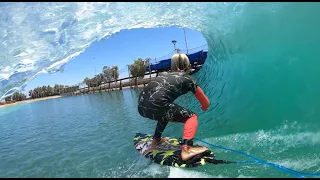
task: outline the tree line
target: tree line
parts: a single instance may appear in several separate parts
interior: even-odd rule
[[[77,85],[74,86],[60,85],[57,84],[52,87],[50,85],[46,86],[45,85],[41,87],[37,87],[32,90],[28,90],[30,91],[28,93],[30,98],[33,99],[51,96],[57,95],[61,95],[63,93],[73,92],[74,91],[80,87]],[[11,101],[20,101],[25,100],[27,99],[25,94],[19,92],[15,92],[10,96],[5,98],[5,100],[6,102]]]
[[[93,87],[98,87],[103,83],[107,83],[115,81],[115,82],[119,79],[119,75],[118,66],[114,66],[110,67],[108,66],[104,66],[101,73],[100,73],[92,78],[90,78],[86,77],[83,81],[82,83],[86,85],[87,85],[88,88]],[[145,67],[149,65],[149,59],[151,58],[148,58],[144,60],[141,58],[137,58],[139,59],[134,60],[134,63],[130,65],[129,64],[129,69],[130,77],[141,78],[143,78],[145,74]]]
[[[104,66],[102,70],[102,72],[97,75],[96,75],[92,78],[90,78],[86,77],[83,81],[82,83],[87,85],[88,88],[93,87],[97,87],[103,83],[103,82],[107,82],[114,81],[118,80],[119,77],[118,66],[112,66],[111,68],[108,66]]]
[[[61,95],[63,93],[67,93],[72,91],[78,89],[79,86],[75,85],[73,86],[61,85],[55,84],[54,87],[49,86],[51,85],[45,86],[45,85],[41,87],[37,87],[32,90],[29,91],[29,97],[33,99],[38,98],[46,97],[50,96]]]
[[[93,87],[97,87],[101,85],[102,83],[106,83],[114,81],[116,81],[119,79],[119,75],[118,66],[114,66],[110,67],[108,66],[104,66],[101,73],[98,74],[91,78],[86,77],[84,80],[76,85],[71,86],[63,85],[59,85],[57,84],[52,87],[50,85],[46,86],[37,87],[32,90],[31,89],[28,93],[30,98],[33,99],[40,98],[57,95],[60,95],[64,93],[69,93],[77,91],[81,85],[87,85],[88,88]],[[145,67],[149,65],[149,62],[150,58],[146,58],[144,61],[142,58],[135,59],[133,64],[129,65],[129,76],[135,78],[135,81],[137,81],[137,78],[143,78],[146,72]],[[6,98],[5,99],[6,102],[11,101],[20,101],[25,100],[27,99],[25,94],[19,92],[15,92],[10,96]]]

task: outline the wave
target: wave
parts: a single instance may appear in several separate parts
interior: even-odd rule
[[[135,28],[165,27],[175,25],[183,27],[188,27],[203,32],[205,37],[209,40],[214,32],[228,32],[232,23],[240,14],[245,3],[138,3],[101,3],[1,3],[0,7],[2,11],[0,19],[5,25],[0,26],[0,46],[2,50],[0,57],[0,95],[2,99],[15,91],[22,90],[30,80],[34,78],[41,73],[55,73],[60,71],[66,63],[81,53],[95,41],[98,41],[104,38],[108,38],[121,30]],[[208,23],[215,24],[213,29]]]

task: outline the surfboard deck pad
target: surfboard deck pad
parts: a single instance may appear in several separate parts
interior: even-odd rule
[[[181,148],[180,144],[179,139],[172,137],[165,137],[169,139],[166,142],[159,144],[156,148],[151,151],[147,151],[151,145],[153,138],[153,134],[136,133],[136,134],[133,140],[135,148],[139,153],[152,161],[161,165],[171,166],[178,167],[191,167],[202,166],[211,161],[214,160],[215,157],[213,152],[209,150],[195,156],[189,160],[185,161],[181,160]],[[204,147],[196,144],[193,146]]]

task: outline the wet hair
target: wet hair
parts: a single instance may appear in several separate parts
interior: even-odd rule
[[[180,71],[189,72],[191,69],[191,67],[189,59],[186,55],[187,54],[178,53],[180,54],[174,54],[171,58],[171,71]]]

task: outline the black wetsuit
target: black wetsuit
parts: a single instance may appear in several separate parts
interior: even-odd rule
[[[168,122],[179,122],[184,123],[195,113],[178,105],[172,102],[176,99],[182,95],[187,93],[190,91],[194,93],[196,92],[197,84],[194,78],[186,73],[180,72],[166,72],[159,74],[159,76],[152,79],[145,88],[141,91],[138,102],[138,110],[140,115],[146,118],[158,121],[155,132],[154,138],[160,141],[162,133],[166,126]]]

